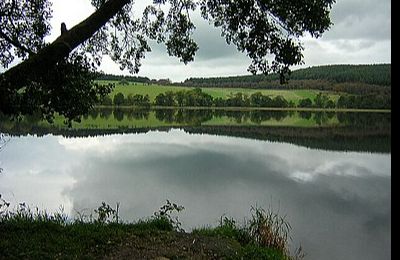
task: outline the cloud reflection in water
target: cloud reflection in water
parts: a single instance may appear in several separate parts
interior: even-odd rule
[[[217,223],[220,217],[225,214],[240,220],[249,215],[250,205],[258,205],[266,208],[271,207],[287,217],[293,228],[293,241],[297,246],[300,242],[307,253],[307,259],[390,259],[391,209],[391,155],[359,153],[331,152],[304,148],[288,144],[257,141],[237,138],[203,135],[191,135],[179,130],[167,132],[150,132],[145,134],[66,139],[61,137],[47,136],[39,140],[32,137],[16,138],[2,154],[4,167],[7,173],[0,177],[0,193],[11,194],[17,199],[29,199],[30,203],[50,209],[63,203],[69,213],[96,208],[103,200],[111,205],[121,202],[121,217],[128,221],[150,216],[168,199],[186,207],[180,218],[186,229]]]

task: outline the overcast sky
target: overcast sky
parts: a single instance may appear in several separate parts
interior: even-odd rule
[[[391,0],[338,0],[331,11],[331,18],[334,24],[328,32],[318,39],[307,37],[303,39],[305,49],[304,54],[305,64],[300,67],[331,64],[354,64],[391,63]],[[245,54],[237,52],[235,47],[227,45],[224,39],[220,37],[219,29],[214,28],[204,21],[195,17],[197,29],[194,36],[200,47],[194,62],[185,65],[174,57],[169,57],[163,46],[152,44],[153,52],[147,54],[140,71],[138,75],[157,79],[164,78],[169,78],[174,81],[182,81],[189,77],[199,77],[245,75],[250,61]],[[64,21],[69,29],[85,18],[93,11],[89,0],[53,0],[52,35],[47,39],[51,40],[59,35],[60,22]],[[106,58],[101,67],[104,72],[115,74],[130,74],[126,71],[120,71],[118,66]],[[136,0],[142,5],[147,0]]]

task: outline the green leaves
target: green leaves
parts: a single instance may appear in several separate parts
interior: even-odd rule
[[[13,0],[2,0],[0,3],[0,65],[7,68],[16,57],[24,59],[30,54],[36,53],[45,46],[44,37],[48,35],[50,31],[50,25],[49,21],[52,16],[51,2],[47,0],[21,0],[17,1]]]
[[[157,220],[164,220],[168,222],[173,228],[176,231],[180,232],[184,232],[184,231],[181,226],[181,222],[179,221],[178,216],[174,216],[172,215],[177,214],[185,209],[184,208],[183,206],[172,203],[168,200],[167,200],[165,204],[161,206],[158,212],[155,212],[153,218]]]
[[[284,82],[286,77],[290,72],[289,67],[295,65],[301,64],[303,57],[302,52],[303,48],[298,38],[307,32],[316,37],[320,36],[323,32],[327,30],[331,24],[329,16],[329,12],[334,0],[301,0],[297,1],[285,0],[276,1],[268,0],[202,0],[200,5],[203,18],[210,21],[217,27],[221,27],[222,34],[226,39],[228,43],[233,43],[237,46],[238,50],[246,53],[253,60],[248,70],[254,74],[260,71],[264,73],[275,72],[281,74],[281,82]],[[268,61],[274,56],[272,63]]]

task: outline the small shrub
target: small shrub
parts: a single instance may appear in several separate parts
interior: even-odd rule
[[[119,203],[117,203],[117,205],[116,209],[114,209],[109,205],[104,202],[102,202],[101,206],[100,206],[95,210],[93,211],[98,215],[97,220],[97,222],[101,223],[101,224],[114,222],[118,223],[118,215]]]
[[[158,220],[165,221],[165,220],[172,225],[173,229],[179,232],[184,232],[184,231],[181,227],[181,223],[178,218],[178,216],[173,217],[174,212],[178,213],[185,209],[183,208],[185,207],[170,202],[168,199],[165,204],[161,207],[160,207],[159,211],[154,213],[154,219]]]

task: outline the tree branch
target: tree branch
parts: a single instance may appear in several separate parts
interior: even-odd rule
[[[11,44],[15,47],[31,55],[34,55],[35,53],[22,45],[17,41],[15,41],[13,40],[0,30],[0,37],[1,37]]]
[[[36,77],[42,73],[44,74],[53,67],[60,61],[69,56],[70,52],[87,40],[97,31],[102,27],[127,4],[131,2],[131,0],[110,0],[105,3],[91,15],[86,19],[57,38],[54,42],[40,50],[37,54],[32,55],[26,60],[0,75],[0,96],[3,91],[7,92],[19,89],[27,85],[33,76]]]

